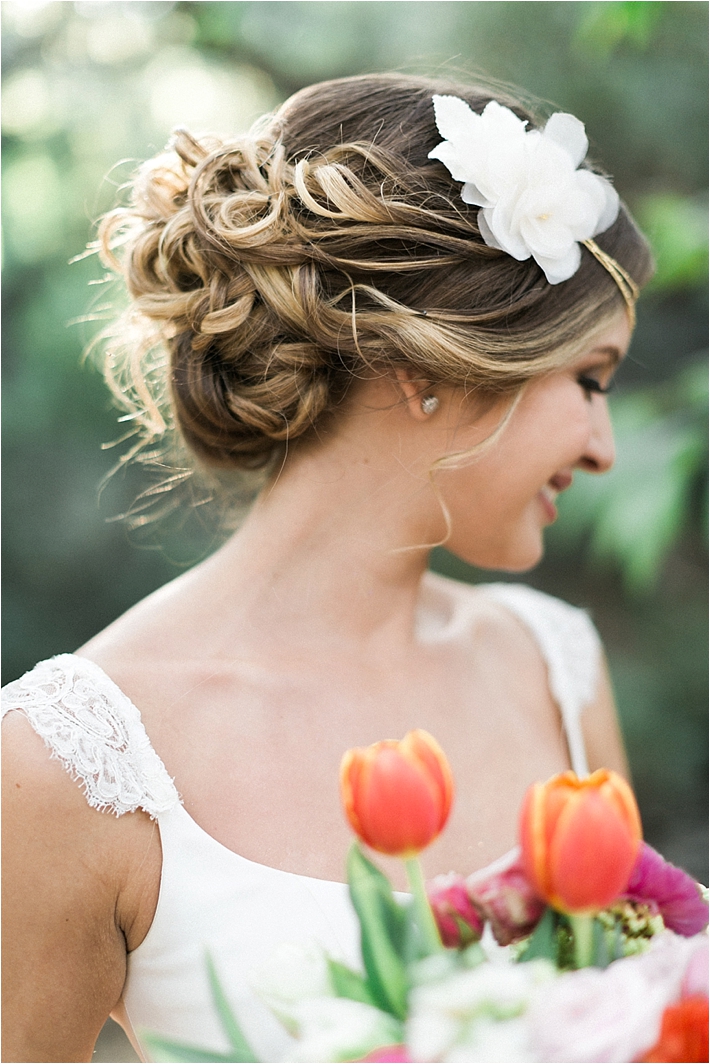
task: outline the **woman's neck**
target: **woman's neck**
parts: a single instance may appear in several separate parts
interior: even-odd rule
[[[410,661],[415,637],[420,588],[431,546],[445,538],[446,521],[428,472],[449,443],[447,423],[427,429],[413,422],[391,379],[364,382],[359,395],[318,440],[293,448],[283,467],[263,491],[240,530],[214,555],[151,597],[128,616],[140,651],[142,631],[159,625],[176,656],[213,660],[300,661],[352,660],[377,667]],[[163,625],[169,617],[170,641]]]
[[[420,495],[431,495],[431,486],[416,479],[401,466],[393,476],[391,463],[378,465],[366,452],[355,462],[351,450],[335,446],[307,449],[296,456],[262,494],[240,531],[200,569],[212,587],[210,597],[214,609],[214,594],[229,598],[229,614],[248,612],[249,628],[264,633],[277,629],[280,648],[287,644],[363,650],[369,645],[372,653],[389,655],[412,644],[419,587],[429,554],[426,544],[442,533],[423,516]]]

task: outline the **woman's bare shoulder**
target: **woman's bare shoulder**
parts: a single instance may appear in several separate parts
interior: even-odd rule
[[[146,656],[159,646],[168,647],[183,633],[186,620],[190,615],[190,597],[189,590],[194,574],[193,570],[178,576],[145,596],[97,633],[77,650],[78,654],[91,660],[120,656],[138,658]]]
[[[580,696],[583,702],[591,701],[599,680],[601,655],[601,639],[591,619],[585,610],[523,583],[497,583],[470,585],[431,573],[427,574],[426,587],[429,600],[439,604],[434,610],[442,617],[448,612],[454,623],[476,623],[479,629],[516,642],[520,646],[534,646],[553,672],[573,672],[580,687]]]
[[[521,623],[519,617],[491,594],[487,584],[473,585],[429,571],[425,576],[423,587],[423,629],[432,633],[437,630],[473,640],[479,645],[483,644],[503,654],[518,654],[539,656],[539,648],[529,629]]]
[[[574,697],[585,704],[593,700],[599,684],[600,645],[596,631],[583,611],[526,585],[513,583],[469,585],[434,574],[427,574],[425,599],[429,604],[429,631],[442,633],[438,638],[449,638],[467,651],[478,670],[497,677],[506,690],[513,684],[526,701],[534,700],[561,709],[569,690],[574,688]]]
[[[117,818],[92,808],[77,783],[50,751],[22,711],[7,712],[2,727],[3,942],[4,998],[3,1058],[10,1060],[89,1060],[99,1029],[120,998],[125,978],[127,945],[139,922],[136,890],[146,890],[150,876],[138,885],[132,871],[139,869],[139,854],[151,865],[145,825],[140,818]]]
[[[116,818],[91,807],[77,780],[51,752],[23,713],[16,711],[7,713],[2,722],[2,758],[3,826],[10,835],[5,837],[16,854],[19,848],[25,855],[27,868],[31,874],[43,875],[43,869],[50,869],[57,888],[71,888],[71,892],[91,889],[101,880],[103,890],[115,879],[117,894],[120,890],[121,850],[121,831]]]
[[[128,886],[133,869],[149,858],[150,840],[154,836],[159,847],[154,824],[143,810],[118,816],[92,807],[77,777],[52,752],[22,711],[11,711],[2,720],[2,768],[3,846],[10,845],[4,856],[4,879],[11,865],[12,855],[21,859],[21,865],[28,875],[41,879],[45,874],[53,888],[53,904],[62,908],[64,892],[75,898],[81,895],[87,914],[94,905],[110,914],[112,924],[121,912],[133,888]]]
[[[83,837],[84,823],[92,811],[77,783],[56,758],[52,757],[48,747],[32,726],[23,712],[18,710],[5,713],[2,723],[3,786],[6,790],[3,803],[5,810],[20,808],[29,815],[35,813],[51,820],[57,819],[60,823],[58,827],[71,833],[73,820],[82,825],[77,833]],[[5,806],[5,797],[9,804]]]
[[[629,777],[629,770],[608,669],[596,630],[584,611],[525,585],[503,585],[518,600],[521,595],[526,604],[528,615],[537,611],[565,629],[565,638],[572,641],[570,646],[561,648],[572,656],[582,653],[587,660],[584,678],[581,720],[586,750],[590,768],[607,767]],[[539,639],[534,638],[531,629],[504,604],[510,594],[497,595],[495,589],[502,585],[470,585],[429,572],[426,579],[427,591],[440,617],[449,616],[448,625],[454,628],[467,625],[478,641],[483,640],[498,660],[502,658],[515,663],[517,672],[526,663],[532,668],[532,657],[543,663]],[[539,678],[547,686],[549,678],[538,670]],[[545,665],[549,670],[550,662],[546,658]]]

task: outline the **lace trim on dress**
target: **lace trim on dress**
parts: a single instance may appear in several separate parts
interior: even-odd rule
[[[550,690],[559,706],[566,732],[572,767],[579,776],[586,775],[589,771],[580,719],[582,710],[595,700],[599,680],[601,652],[601,640],[592,622],[585,611],[523,584],[485,584],[485,591],[522,621],[535,637],[547,665]]]
[[[39,663],[35,668],[3,689],[2,715],[14,710],[21,710],[52,753],[80,784],[90,805],[100,811],[109,811],[118,816],[141,808],[154,818],[167,811],[180,801],[178,792],[164,765],[152,747],[136,707],[94,662],[70,654],[63,654]]]

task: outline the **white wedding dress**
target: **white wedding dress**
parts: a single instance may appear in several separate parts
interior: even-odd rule
[[[262,1061],[277,1061],[288,1053],[290,1038],[249,987],[249,973],[282,942],[320,943],[332,957],[359,966],[358,930],[345,885],[284,872],[246,859],[223,846],[198,826],[182,806],[177,788],[149,742],[138,710],[98,666],[81,657],[65,653],[42,663],[3,690],[3,713],[21,710],[52,752],[83,788],[90,806],[118,815],[141,808],[159,824],[163,857],[159,900],[152,925],[142,944],[130,954],[121,1006],[114,1015],[124,1026],[140,1054],[148,1055],[140,1040],[143,1030],[225,1053],[229,1048],[212,1003],[205,964],[205,952],[209,951],[247,1038]],[[547,665],[550,689],[560,709],[573,768],[580,776],[588,772],[580,723],[580,711],[594,700],[599,675],[600,645],[596,630],[584,612],[522,585],[492,584],[479,589],[515,615],[534,635]]]

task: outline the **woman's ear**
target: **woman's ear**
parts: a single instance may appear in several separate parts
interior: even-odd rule
[[[394,368],[395,385],[401,396],[403,402],[407,407],[409,413],[416,421],[426,421],[439,405],[438,400],[432,391],[431,385],[425,380],[415,375],[414,371],[406,367],[399,366]]]

